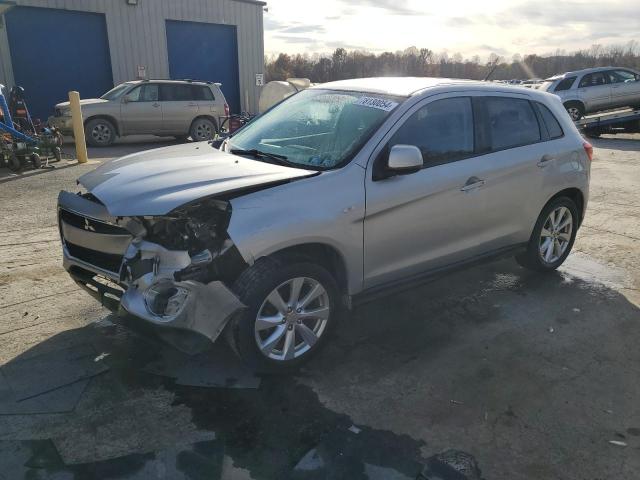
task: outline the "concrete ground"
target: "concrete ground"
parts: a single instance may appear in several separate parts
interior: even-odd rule
[[[640,135],[595,139],[591,200],[572,255],[560,271],[550,275],[532,274],[510,260],[477,267],[357,309],[340,325],[328,347],[294,377],[264,377],[258,389],[188,387],[143,369],[160,347],[110,322],[111,316],[68,278],[62,268],[55,207],[59,189],[74,189],[74,180],[102,159],[173,142],[129,143],[89,153],[94,160],[86,166],[65,161],[54,169],[14,176],[0,169],[0,368],[6,372],[69,347],[88,348],[110,369],[86,381],[74,409],[66,413],[0,415],[0,478],[229,478],[240,479],[337,478],[414,479],[425,460],[445,450],[466,451],[476,459],[486,480],[549,479],[594,480],[640,478],[640,197]],[[23,368],[23,386],[34,389],[49,380],[43,377],[36,383]]]

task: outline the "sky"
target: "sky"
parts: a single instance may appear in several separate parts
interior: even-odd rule
[[[569,52],[587,48],[594,44],[625,44],[632,40],[640,41],[640,0],[534,0],[477,0],[473,1],[383,0],[267,0],[267,11],[264,15],[265,29],[265,50],[267,54],[288,53],[326,53],[340,47],[378,52],[403,50],[412,46],[428,48],[436,52],[459,53],[468,59],[477,54],[483,59],[493,53],[509,59],[515,54],[547,54],[560,49]]]

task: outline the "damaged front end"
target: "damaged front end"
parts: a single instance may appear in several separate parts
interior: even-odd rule
[[[160,328],[164,337],[183,350],[193,350],[194,339],[203,337],[210,342],[215,341],[231,318],[245,307],[228,287],[247,266],[226,232],[232,211],[229,202],[211,198],[203,199],[174,210],[165,215],[149,217],[112,217],[103,204],[89,193],[81,194],[61,192],[58,201],[59,223],[64,255],[64,266],[77,283],[112,310],[121,309],[135,317]]]

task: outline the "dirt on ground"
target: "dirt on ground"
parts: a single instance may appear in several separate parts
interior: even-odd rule
[[[587,480],[640,478],[640,214],[640,135],[619,135],[596,139],[589,207],[572,254],[559,272],[544,276],[524,270],[511,259],[477,267],[358,308],[346,317],[325,349],[298,374],[288,377],[262,377],[259,388],[244,388],[232,382],[223,387],[192,387],[148,370],[162,347],[122,326],[68,277],[61,265],[61,249],[56,222],[56,197],[61,189],[75,191],[75,179],[109,158],[171,142],[131,144],[91,151],[92,163],[81,165],[65,160],[54,168],[16,175],[0,170],[0,389],[0,478],[226,478],[245,479],[332,478],[413,479],[436,454],[448,451],[468,453],[477,463],[485,480],[552,479]],[[62,352],[96,353],[78,374],[82,379],[53,392],[45,403],[34,393],[8,402],[17,384],[31,393],[57,376],[71,375],[50,362],[51,379],[28,377],[39,363]],[[49,413],[54,403],[62,413]]]

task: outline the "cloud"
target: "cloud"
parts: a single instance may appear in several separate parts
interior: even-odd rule
[[[289,34],[294,33],[294,34],[305,33],[323,33],[327,30],[324,26],[320,25],[299,25],[295,26],[289,27],[279,30],[281,33],[285,33]]]
[[[351,6],[358,5],[376,8],[384,10],[389,14],[394,15],[399,15],[403,16],[410,15],[426,15],[429,10],[420,10],[409,7],[408,0],[351,0],[347,3]]]
[[[509,54],[509,51],[505,49],[500,47],[496,47],[491,45],[484,44],[477,47],[480,50],[492,53],[503,56]]]
[[[282,35],[274,35],[273,38],[284,41],[284,42],[294,44],[315,44],[319,43],[317,39],[309,37],[294,36]]]
[[[476,20],[468,17],[451,17],[446,20],[445,23],[448,26],[454,28],[468,26],[472,25],[477,23]]]

